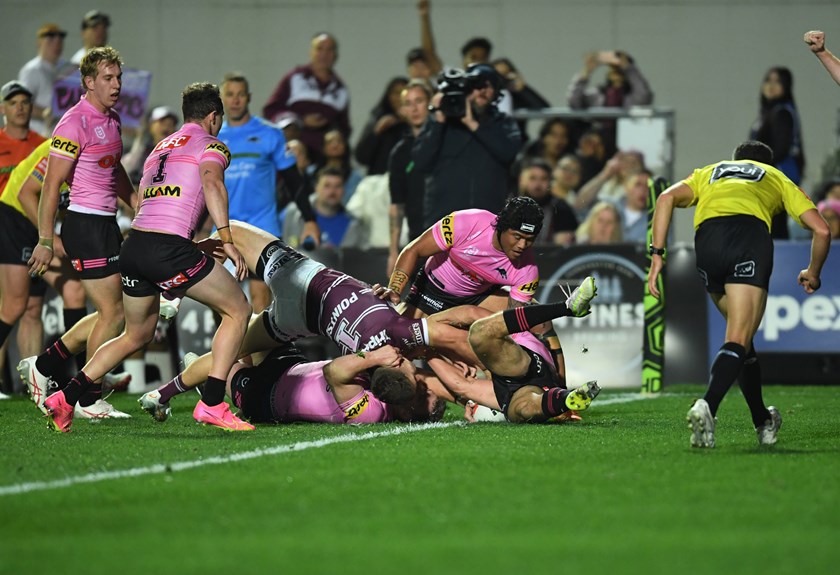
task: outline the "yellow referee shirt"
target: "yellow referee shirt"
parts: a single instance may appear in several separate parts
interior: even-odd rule
[[[802,227],[800,216],[810,209],[816,209],[810,198],[780,171],[769,165],[751,160],[724,161],[695,170],[691,176],[682,181],[693,191],[694,197],[691,204],[697,206],[694,218],[695,230],[705,221],[712,218],[739,215],[750,215],[758,218],[766,224],[769,232],[773,216],[784,211],[788,213]]]
[[[25,216],[26,215],[20,203],[18,196],[23,185],[30,175],[34,177],[42,184],[43,184],[50,147],[51,140],[48,139],[42,143],[30,153],[30,155],[20,162],[10,174],[9,179],[5,188],[0,196],[0,202],[9,205]]]

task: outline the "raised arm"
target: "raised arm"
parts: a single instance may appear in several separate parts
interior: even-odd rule
[[[804,42],[809,45],[810,50],[814,53],[826,69],[835,82],[840,84],[840,60],[825,47],[825,33],[822,31],[810,31],[804,34]]]
[[[431,25],[430,14],[431,7],[430,0],[418,0],[417,5],[420,23],[421,46],[432,75],[436,75],[441,72],[443,68],[443,64],[436,51],[436,47]]]
[[[438,246],[434,236],[434,226],[428,229],[420,236],[406,246],[401,252],[397,259],[389,280],[388,288],[394,292],[397,296],[401,296],[416,268],[418,259],[423,257],[427,257],[445,251]]]

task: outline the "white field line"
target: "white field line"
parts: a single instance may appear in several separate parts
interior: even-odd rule
[[[348,434],[317,440],[257,449],[223,456],[213,456],[189,461],[185,461],[119,470],[101,472],[69,477],[57,480],[16,484],[4,486],[0,486],[0,496],[26,493],[68,487],[78,484],[93,483],[110,480],[183,471],[209,465],[217,465],[300,451],[343,443],[364,441],[384,437],[463,425],[463,421],[452,423],[436,423],[402,426],[382,431],[375,431],[359,434]]]
[[[592,403],[590,409],[596,409],[600,406],[619,404],[627,403],[635,401],[654,399],[659,397],[664,394],[623,393],[611,395],[609,397],[602,400],[596,398]]]

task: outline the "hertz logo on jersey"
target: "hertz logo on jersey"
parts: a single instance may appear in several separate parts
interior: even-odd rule
[[[448,215],[441,219],[440,224],[440,230],[446,246],[450,247],[453,245],[454,233],[454,213]]]
[[[208,150],[216,152],[223,156],[225,159],[227,164],[229,164],[231,160],[231,154],[227,147],[220,141],[209,143],[204,150]]]
[[[177,185],[172,186],[168,185],[164,186],[156,186],[145,188],[143,191],[143,198],[146,199],[164,196],[177,197],[181,197],[181,187]]]
[[[539,285],[539,279],[534,281],[523,285],[518,288],[519,291],[525,293],[531,293],[531,294],[535,293]]]
[[[366,410],[369,405],[369,398],[367,392],[364,392],[362,397],[355,403],[344,410],[346,415],[347,419],[353,419],[359,416]]]
[[[51,143],[51,151],[59,155],[67,158],[73,160],[77,159],[79,155],[80,147],[78,143],[69,139],[58,136],[53,136]]]

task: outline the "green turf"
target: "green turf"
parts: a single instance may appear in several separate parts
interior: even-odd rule
[[[735,389],[720,408],[716,450],[690,450],[684,415],[697,388],[677,387],[657,399],[598,406],[616,395],[604,391],[580,424],[529,426],[482,424],[435,429],[296,451],[182,471],[116,479],[0,497],[0,573],[326,573],[804,573],[831,573],[840,557],[840,395],[835,387],[766,388],[766,400],[780,407],[784,420],[778,446],[759,449],[743,401]],[[115,405],[136,415],[133,419],[92,424],[77,420],[70,435],[51,433],[31,403],[21,398],[0,403],[0,487],[240,453],[338,436],[394,429],[389,425],[359,427],[312,425],[263,427],[250,434],[231,435],[191,423],[191,395],[174,401],[175,418],[161,425],[141,413],[130,398],[113,396]],[[457,422],[457,414],[448,413],[447,422]]]

